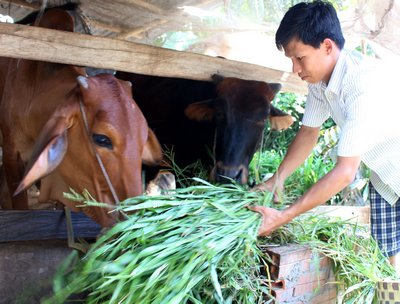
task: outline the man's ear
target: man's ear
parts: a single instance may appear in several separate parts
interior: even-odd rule
[[[332,53],[335,42],[332,40],[328,38],[325,38],[323,42],[321,43],[321,47],[324,47],[326,54],[328,55]]]

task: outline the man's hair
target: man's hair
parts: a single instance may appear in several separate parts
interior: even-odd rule
[[[299,3],[291,7],[284,16],[275,35],[275,42],[278,49],[281,50],[287,46],[292,39],[298,39],[303,43],[311,46],[315,48],[319,48],[324,39],[328,38],[335,42],[337,46],[341,49],[343,48],[345,42],[338,17],[335,8],[328,2],[319,0],[310,3],[304,2]]]

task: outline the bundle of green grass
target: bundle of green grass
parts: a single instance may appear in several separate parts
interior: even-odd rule
[[[79,257],[77,253],[70,255],[56,277],[54,296],[45,303],[63,303],[74,298],[86,303],[150,303],[154,304],[193,303],[264,303],[273,302],[269,279],[261,269],[270,259],[259,248],[260,243],[264,244],[268,242],[282,243],[289,242],[307,243],[314,249],[329,255],[336,266],[336,272],[349,303],[373,303],[363,300],[373,298],[374,282],[384,276],[394,276],[394,270],[386,263],[372,239],[360,238],[356,233],[357,227],[346,222],[308,215],[279,230],[269,238],[257,239],[257,233],[261,220],[260,215],[247,209],[250,204],[269,205],[271,201],[270,193],[251,192],[238,185],[216,186],[198,179],[199,185],[179,189],[167,195],[154,197],[142,196],[128,199],[119,205],[119,210],[127,215],[127,219],[114,226],[95,243],[84,257]],[[90,204],[99,204],[87,196],[73,194],[71,198]],[[366,260],[370,263],[363,269],[355,269]],[[351,302],[351,299],[360,299],[365,302]],[[351,250],[358,245],[358,252]],[[369,273],[374,273],[374,278],[370,278]]]
[[[257,246],[257,232],[261,217],[244,206],[256,202],[262,204],[265,196],[258,193],[249,192],[238,186],[228,186],[220,187],[204,183],[201,185],[180,189],[169,195],[155,197],[141,196],[128,199],[120,205],[120,209],[128,215],[126,220],[117,224],[98,240],[86,255],[72,268],[72,272],[65,278],[64,274],[59,275],[54,299],[48,301],[62,303],[71,295],[85,293],[85,303],[221,303],[257,303],[262,301],[258,297],[268,290],[262,280],[259,269],[261,253]],[[91,204],[84,197],[73,197]],[[72,255],[67,263],[72,264]]]

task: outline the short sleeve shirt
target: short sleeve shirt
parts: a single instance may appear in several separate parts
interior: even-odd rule
[[[392,69],[382,63],[363,57],[359,52],[342,50],[335,67],[328,85],[322,82],[308,85],[309,92],[307,98],[302,123],[307,126],[314,127],[320,127],[327,118],[331,117],[340,128],[340,135],[338,143],[338,156],[348,157],[353,156],[361,156],[361,160],[371,169],[371,181],[378,192],[390,203],[395,203],[400,195],[400,129],[397,122],[399,113],[400,102],[396,96],[397,92],[391,91],[396,87],[395,76],[391,74]]]

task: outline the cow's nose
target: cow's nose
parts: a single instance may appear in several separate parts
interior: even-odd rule
[[[244,171],[242,167],[243,166],[237,167],[227,167],[222,165],[218,166],[217,167],[215,173],[215,178],[216,182],[225,184],[230,183],[234,181],[238,183],[243,184],[247,182],[247,177],[246,179]]]

